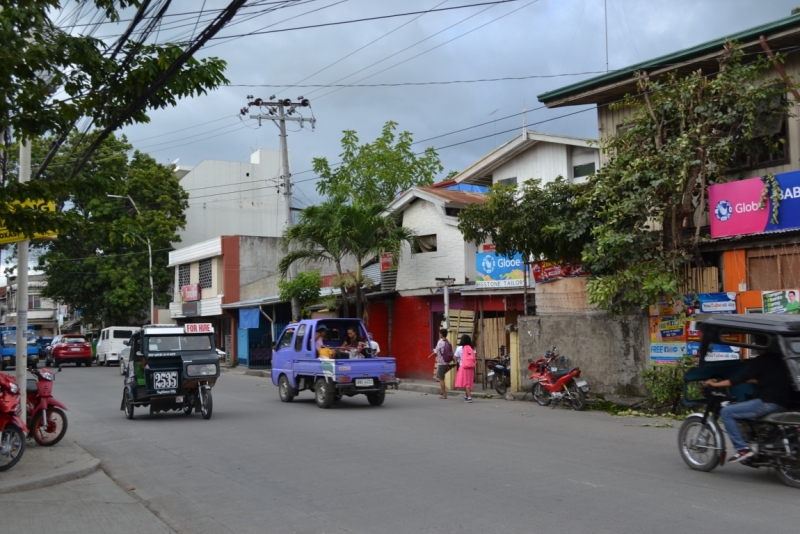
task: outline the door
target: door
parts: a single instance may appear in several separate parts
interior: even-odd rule
[[[249,363],[249,347],[248,343],[249,335],[248,329],[243,329],[239,328],[237,331],[237,356],[239,365],[243,365],[247,366]]]

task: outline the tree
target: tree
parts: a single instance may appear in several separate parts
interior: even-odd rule
[[[35,180],[27,186],[11,179],[0,191],[0,218],[10,230],[26,233],[46,231],[58,224],[50,218],[12,210],[13,201],[31,198],[51,199],[78,188],[78,173],[109,135],[123,125],[149,122],[148,111],[175,105],[178,99],[200,95],[227,82],[223,74],[226,62],[216,58],[194,59],[193,55],[234,16],[246,0],[233,0],[204,28],[185,43],[144,44],[157,29],[170,3],[145,0],[77,0],[75,7],[59,0],[0,0],[0,48],[4,52],[0,66],[0,130],[8,136],[11,127],[17,140],[49,135],[51,143],[34,168],[35,178],[42,178],[81,118],[85,118],[98,129],[95,135],[72,140],[71,158],[61,159],[57,180]],[[93,23],[120,21],[119,9],[136,8],[125,31],[111,44],[92,36],[91,23],[83,34],[80,27],[61,27],[54,21],[68,6],[76,13],[96,12],[90,17]]]
[[[522,254],[524,258],[559,260],[578,262],[588,238],[588,226],[574,224],[581,219],[577,212],[576,201],[585,186],[571,184],[559,176],[555,181],[542,185],[540,180],[534,179],[523,182],[519,187],[496,185],[487,193],[485,203],[469,205],[459,213],[459,228],[466,240],[479,244],[491,240],[497,252],[504,255]]]
[[[286,301],[290,301],[296,297],[299,301],[302,315],[309,316],[308,306],[318,303],[321,299],[321,288],[322,280],[319,271],[307,271],[305,272],[299,272],[297,278],[290,280],[281,280],[278,282],[281,300]]]
[[[610,311],[622,312],[632,307],[642,308],[651,303],[661,294],[675,294],[680,283],[682,266],[688,263],[703,263],[699,248],[702,215],[707,212],[706,198],[708,185],[726,181],[740,160],[750,154],[785,150],[775,128],[785,119],[789,104],[785,98],[785,80],[764,79],[771,62],[765,57],[744,64],[741,52],[728,42],[720,62],[720,71],[710,76],[698,71],[682,78],[673,73],[658,81],[650,80],[646,73],[638,73],[638,93],[628,97],[615,107],[634,109],[618,136],[607,136],[600,145],[609,160],[589,181],[586,191],[579,201],[579,223],[591,225],[591,239],[583,251],[583,257],[594,276],[588,283],[590,302]]]
[[[183,190],[171,169],[158,163],[148,155],[135,151],[130,161],[125,153],[132,148],[124,138],[119,139],[112,135],[106,139],[81,171],[80,187],[72,193],[65,193],[55,199],[58,211],[64,215],[57,241],[34,243],[40,250],[37,267],[47,275],[48,285],[43,290],[43,295],[81,310],[87,322],[124,325],[142,323],[149,317],[150,289],[148,275],[148,253],[146,241],[150,239],[153,255],[154,300],[157,306],[170,303],[173,277],[167,266],[171,243],[180,240],[177,231],[185,225],[184,211],[188,204],[188,194]],[[42,181],[62,169],[70,156],[72,141],[81,137],[75,132],[56,157]],[[33,145],[34,157],[41,156],[47,149],[50,139],[43,139]],[[107,194],[131,196],[140,211],[139,215],[128,200],[107,198]]]
[[[412,149],[413,140],[411,133],[405,131],[396,136],[397,123],[388,120],[383,128],[381,136],[372,143],[358,145],[359,139],[354,130],[345,130],[341,143],[343,151],[340,163],[334,170],[326,158],[313,158],[313,169],[321,178],[316,188],[320,194],[363,205],[376,204],[388,204],[401,192],[415,185],[431,185],[437,173],[443,170],[438,155],[432,147],[427,148],[421,156],[417,156]]]
[[[319,206],[310,206],[300,212],[300,219],[297,224],[287,229],[282,238],[282,246],[285,253],[278,266],[282,276],[286,276],[291,265],[296,262],[311,261],[332,262],[336,268],[343,302],[344,315],[349,318],[349,304],[346,295],[347,289],[342,264],[347,253],[342,225],[337,222],[341,207],[341,203],[328,201]]]

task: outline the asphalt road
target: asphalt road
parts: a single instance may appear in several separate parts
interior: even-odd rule
[[[328,411],[317,408],[307,391],[290,404],[281,404],[275,387],[266,379],[225,372],[214,389],[214,414],[210,421],[176,412],[151,416],[142,408],[131,422],[119,411],[123,384],[117,368],[65,368],[55,383],[54,395],[69,406],[69,436],[101,460],[111,476],[180,533],[488,533],[493,532],[572,533],[665,533],[790,532],[800,524],[799,491],[782,485],[773,473],[735,465],[708,474],[690,471],[680,459],[676,444],[677,428],[642,427],[653,420],[612,417],[602,413],[543,408],[527,402],[438,400],[436,396],[401,391],[389,393],[383,407],[370,407],[363,396],[343,400]]]

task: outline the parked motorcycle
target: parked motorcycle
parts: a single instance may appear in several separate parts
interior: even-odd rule
[[[505,356],[502,354],[497,359],[486,361],[486,367],[488,371],[487,379],[492,381],[495,389],[499,395],[504,396],[511,384],[511,379],[510,356]]]
[[[542,406],[552,405],[554,407],[561,403],[567,402],[575,411],[580,411],[586,408],[586,393],[590,390],[587,382],[580,378],[581,370],[577,367],[562,369],[558,369],[558,363],[564,363],[566,359],[558,354],[558,347],[553,347],[553,351],[547,351],[544,357],[535,361],[529,360],[529,369],[531,373],[529,377],[533,382],[532,395],[535,401]]]
[[[37,443],[43,446],[52,446],[59,442],[64,436],[67,430],[68,423],[66,413],[66,406],[51,395],[55,376],[48,368],[38,369],[32,368],[28,370],[37,379],[28,379],[26,386],[27,400],[27,421],[30,432]],[[60,366],[57,372],[61,372]]]
[[[20,391],[14,377],[0,372],[0,471],[6,471],[15,465],[23,455],[26,443],[27,427],[18,415],[20,408]]]

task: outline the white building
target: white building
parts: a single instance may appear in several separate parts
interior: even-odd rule
[[[28,325],[33,325],[37,336],[51,336],[56,334],[58,329],[57,306],[55,302],[48,298],[41,296],[41,291],[48,284],[45,275],[39,274],[30,274],[28,281]],[[6,296],[7,311],[5,325],[16,325],[17,319],[17,286],[16,277],[10,281]]]
[[[251,155],[250,163],[212,160],[204,160],[195,167],[176,167],[175,173],[184,189],[189,193],[189,206],[186,212],[186,228],[178,233],[181,238],[180,247],[187,247],[223,235],[243,235],[265,237],[281,237],[286,222],[285,199],[280,179],[280,152],[271,150],[260,149]]]
[[[461,183],[490,186],[499,183],[507,185],[522,183],[531,179],[541,179],[543,183],[551,182],[560,176],[575,183],[580,183],[599,168],[600,160],[600,150],[591,144],[592,140],[581,138],[548,134],[525,130],[524,132],[491,152],[471,165],[454,177],[457,183]]]

